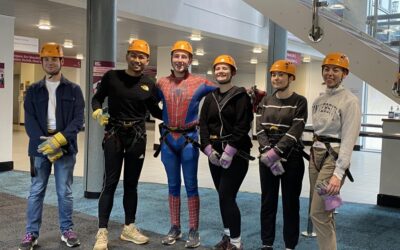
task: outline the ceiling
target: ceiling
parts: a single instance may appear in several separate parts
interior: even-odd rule
[[[64,49],[64,55],[74,57],[78,53],[82,53],[85,57],[86,43],[86,10],[81,8],[66,5],[47,0],[14,0],[14,13],[10,13],[11,16],[15,16],[15,35],[39,38],[39,45],[45,42],[53,41],[54,42],[63,43],[65,39],[72,39],[75,47],[71,49]],[[158,46],[170,46],[178,39],[188,40],[190,35],[190,29],[189,31],[168,28],[134,20],[118,17],[117,26],[117,62],[124,62],[130,34],[134,34],[141,39],[147,40],[151,46],[152,51],[150,65],[155,66],[157,61],[155,52]],[[254,74],[255,70],[255,65],[249,63],[251,58],[258,58],[259,63],[265,63],[267,59],[267,49],[264,47],[262,54],[252,54],[253,45],[239,43],[236,41],[230,41],[229,38],[216,38],[203,33],[203,39],[198,42],[192,42],[194,50],[201,47],[205,52],[205,56],[195,56],[194,58],[199,60],[199,66],[192,66],[192,72],[204,74],[209,69],[215,57],[220,54],[231,54],[235,59],[240,73]],[[53,28],[50,30],[40,30],[36,27],[40,19],[49,19]],[[4,4],[4,0],[0,0],[0,4]]]

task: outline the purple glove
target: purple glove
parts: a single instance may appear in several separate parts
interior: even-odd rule
[[[277,161],[281,159],[281,158],[276,152],[274,149],[270,149],[265,153],[262,154],[260,158],[260,161],[267,166],[270,167]]]
[[[327,211],[331,211],[339,207],[343,204],[343,202],[339,194],[335,195],[328,195],[327,192],[327,183],[323,182],[316,185],[316,189],[318,194],[324,199],[325,209]]]
[[[225,169],[229,168],[229,165],[230,167],[234,155],[236,154],[237,150],[237,149],[233,147],[228,144],[227,144],[222,155],[220,159],[220,165]]]
[[[208,159],[210,163],[217,166],[221,166],[220,163],[220,154],[212,148],[211,144],[210,144],[205,147],[203,152],[208,156]]]
[[[270,168],[271,171],[273,175],[278,176],[278,175],[282,175],[285,171],[280,160],[276,161],[275,161]]]

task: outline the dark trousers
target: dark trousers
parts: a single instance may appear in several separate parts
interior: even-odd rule
[[[260,162],[259,168],[262,194],[261,195],[261,239],[263,244],[272,246],[275,238],[275,232],[276,216],[278,204],[279,190],[280,183],[281,187],[283,212],[283,235],[286,248],[294,249],[298,242],[299,237],[300,217],[299,215],[300,205],[299,197],[301,192],[303,175],[304,175],[304,164],[303,159],[300,153],[296,151],[293,151],[287,162],[281,162],[286,172],[280,176],[274,176],[267,166]]]
[[[124,190],[123,199],[123,203],[125,214],[125,224],[128,225],[135,222],[135,218],[137,206],[137,187],[142,168],[144,162],[146,143],[146,136],[142,129],[138,130],[130,129],[120,129],[115,133],[111,133],[107,132],[105,137],[104,144],[105,167],[103,187],[99,200],[99,228],[107,228],[110,215],[113,206],[114,194],[120,178],[122,167],[122,163],[124,160],[124,177],[123,184]]]
[[[232,163],[228,169],[225,169],[219,166],[216,166],[210,163],[209,164],[210,169],[214,184],[219,195],[219,199],[220,211],[223,223],[224,228],[229,228],[231,237],[236,238],[240,236],[241,228],[241,216],[239,208],[236,202],[236,197],[240,187],[247,173],[249,165],[249,161],[236,156],[233,159]]]

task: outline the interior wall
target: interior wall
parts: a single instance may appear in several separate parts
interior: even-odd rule
[[[0,105],[1,109],[0,130],[0,139],[1,143],[0,156],[0,164],[6,162],[12,162],[12,141],[13,101],[13,65],[13,46],[14,28],[15,18],[8,16],[0,15],[0,45],[0,62],[4,64],[4,88],[0,88]]]

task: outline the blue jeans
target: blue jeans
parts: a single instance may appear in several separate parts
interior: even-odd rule
[[[67,155],[54,162],[54,172],[57,196],[58,198],[59,223],[61,232],[72,229],[73,225],[72,219],[73,205],[73,199],[71,186],[73,182],[73,172],[76,159],[76,154],[72,155]],[[38,237],[42,219],[43,204],[49,177],[51,172],[52,163],[47,158],[41,157],[34,157],[34,164],[36,176],[31,178],[31,184],[27,207],[27,221],[26,232],[32,233],[34,236]]]

